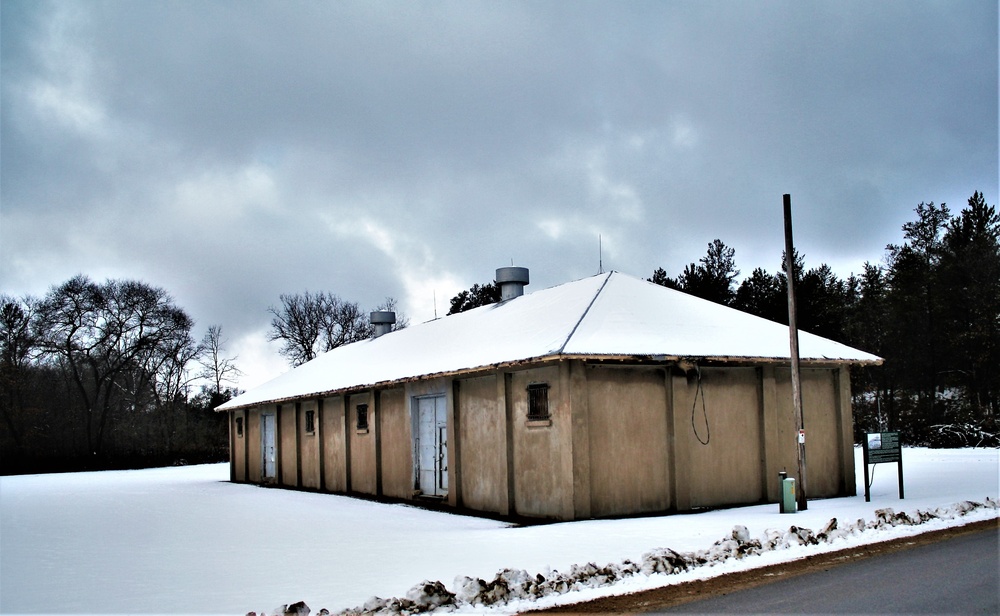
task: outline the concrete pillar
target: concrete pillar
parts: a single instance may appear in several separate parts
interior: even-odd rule
[[[344,489],[345,493],[350,493],[352,490],[351,437],[354,430],[350,409],[350,395],[342,394],[343,413],[344,463],[345,476]]]
[[[591,487],[590,425],[587,384],[587,366],[583,361],[571,360],[560,363],[560,388],[568,398],[568,408],[570,419],[572,450],[573,504],[573,519],[588,519],[592,516]]]
[[[459,390],[461,382],[457,379],[453,379],[450,386],[446,391],[446,397],[448,473],[448,503],[455,507],[461,507],[463,502],[461,480],[461,441],[460,420],[461,410],[459,406],[460,395]]]
[[[380,390],[371,390],[372,421],[374,436],[375,474],[376,496],[382,497],[383,493],[382,442],[382,424]]]
[[[842,485],[840,491],[843,495],[852,496],[857,496],[856,477],[854,459],[854,446],[853,417],[850,380],[850,367],[844,364],[835,372],[836,402],[836,408],[838,423],[840,462],[842,469]]]
[[[510,373],[504,372],[498,372],[496,377],[498,408],[503,412],[504,420],[506,483],[506,515],[512,515],[516,513],[516,496],[515,492],[513,420],[514,422],[510,392],[512,379]]]
[[[672,369],[668,367],[664,369],[664,397],[666,417],[666,436],[667,450],[665,454],[665,460],[667,476],[667,486],[670,502],[669,507],[677,510],[676,448],[677,450],[675,419],[675,407],[673,395],[673,382]]]

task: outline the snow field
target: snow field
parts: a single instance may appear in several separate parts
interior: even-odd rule
[[[858,497],[810,501],[808,511],[781,515],[773,504],[692,514],[620,520],[600,520],[521,527],[488,520],[329,495],[229,484],[227,465],[0,478],[0,613],[275,613],[276,607],[302,600],[316,613],[322,608],[335,612],[395,605],[426,609],[454,594],[458,600],[440,609],[470,613],[503,613],[635,591],[800,558],[804,556],[997,517],[996,501],[1000,498],[1000,452],[995,449],[930,450],[904,449],[905,500],[898,500],[895,464],[877,465],[870,504],[865,502],[860,450],[856,450]],[[834,518],[838,521],[827,542],[801,544],[789,527],[809,529],[815,537]],[[491,604],[481,585],[492,585],[496,596],[498,572],[503,572],[506,599]],[[653,573],[679,556],[679,574]],[[929,518],[920,525],[902,524],[886,508],[915,520]],[[772,550],[752,548],[755,539],[763,547],[773,540]],[[964,500],[980,504],[968,510]],[[741,551],[758,553],[734,558]]]

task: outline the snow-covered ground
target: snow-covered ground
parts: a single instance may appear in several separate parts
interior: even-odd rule
[[[808,511],[780,515],[777,505],[746,507],[695,514],[515,527],[498,522],[329,495],[229,484],[227,464],[131,471],[0,477],[0,613],[245,613],[252,610],[272,613],[278,605],[304,600],[315,614],[321,607],[336,611],[363,606],[370,597],[401,597],[424,580],[440,581],[453,593],[462,575],[491,581],[502,568],[518,569],[553,580],[576,565],[615,563],[616,570],[657,560],[642,557],[657,548],[705,554],[742,524],[753,538],[776,538],[780,549],[670,575],[635,573],[612,585],[543,597],[536,605],[551,605],[628,592],[794,559],[822,550],[832,550],[997,517],[996,501],[1000,498],[1000,452],[995,449],[930,450],[904,448],[905,500],[898,500],[895,464],[877,465],[870,503],[866,503],[858,449],[858,497],[810,501]],[[793,525],[819,531],[836,517],[843,536],[825,544],[785,546],[780,537]],[[871,525],[879,508],[900,512],[945,514],[922,524],[850,530],[860,517]],[[517,600],[491,609],[511,613],[529,606]],[[953,504],[965,501],[987,504],[965,513]],[[458,606],[461,612],[486,612],[484,606]]]

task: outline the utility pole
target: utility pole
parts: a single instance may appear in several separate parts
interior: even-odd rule
[[[785,241],[785,265],[788,294],[789,325],[792,391],[794,411],[798,429],[797,437],[798,447],[798,474],[796,486],[797,509],[802,511],[807,509],[806,488],[806,469],[805,436],[802,401],[799,359],[798,331],[796,320],[796,305],[794,287],[794,258],[790,194],[783,194],[783,201]]]

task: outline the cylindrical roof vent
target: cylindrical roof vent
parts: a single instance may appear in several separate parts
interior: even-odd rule
[[[529,284],[529,269],[522,267],[503,267],[496,270],[496,282],[500,288],[502,302],[523,295],[525,286]]]
[[[375,311],[370,313],[370,319],[371,323],[374,327],[374,337],[376,338],[392,331],[392,327],[396,322],[396,314],[392,311]]]

